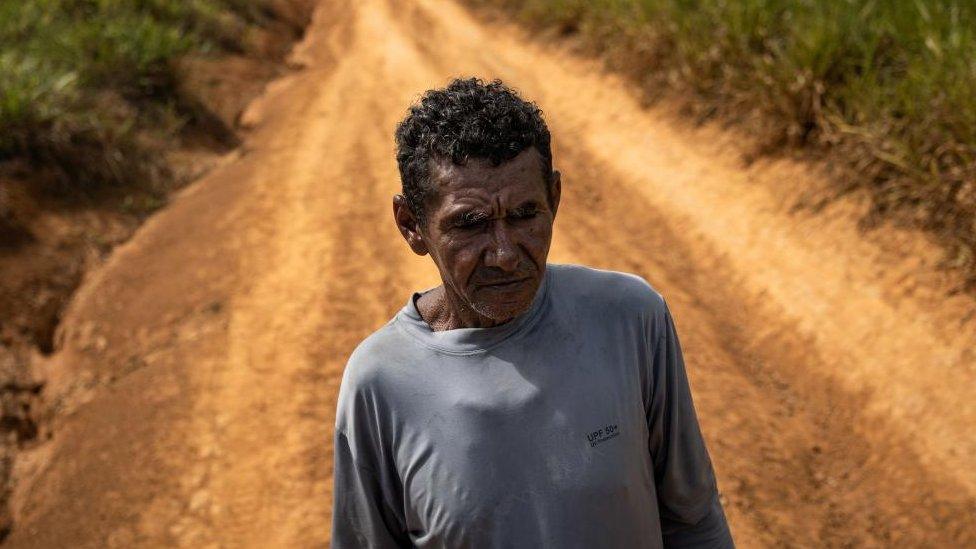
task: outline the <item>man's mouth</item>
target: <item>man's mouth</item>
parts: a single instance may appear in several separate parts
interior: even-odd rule
[[[529,277],[523,277],[525,278],[512,279],[479,284],[481,286],[496,289],[504,289],[513,288],[529,280]]]

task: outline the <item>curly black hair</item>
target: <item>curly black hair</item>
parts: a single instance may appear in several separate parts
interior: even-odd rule
[[[542,111],[536,104],[525,100],[498,79],[487,82],[475,77],[465,79],[455,78],[446,88],[427,90],[396,128],[397,159],[403,192],[409,207],[420,223],[424,223],[426,218],[424,208],[426,199],[435,191],[430,184],[431,162],[436,159],[450,159],[455,165],[464,165],[469,158],[487,159],[496,166],[513,158],[531,146],[535,146],[541,157],[543,181],[548,185],[553,178],[550,133],[542,117]]]

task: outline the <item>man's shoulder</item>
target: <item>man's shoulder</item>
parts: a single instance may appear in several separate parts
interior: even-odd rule
[[[349,389],[359,390],[374,387],[386,377],[397,370],[399,365],[408,354],[410,346],[410,340],[397,328],[395,317],[362,340],[351,353],[347,361],[343,375],[342,384]]]
[[[583,265],[571,264],[550,264],[547,268],[553,269],[554,279],[558,286],[562,298],[569,299],[591,306],[608,307],[623,311],[663,312],[666,303],[662,295],[653,285],[640,275],[618,271],[600,269]]]

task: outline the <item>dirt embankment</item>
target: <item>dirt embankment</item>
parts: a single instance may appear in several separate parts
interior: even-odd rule
[[[668,298],[676,317],[698,409],[739,546],[972,546],[976,541],[976,441],[969,435],[976,416],[971,396],[976,385],[976,304],[968,296],[944,294],[951,285],[935,268],[935,252],[923,235],[886,226],[862,236],[855,227],[870,198],[854,194],[824,205],[816,199],[831,186],[817,165],[785,159],[743,160],[743,136],[714,126],[693,127],[665,108],[645,109],[629,84],[558,48],[533,43],[512,26],[479,21],[450,0],[338,0],[321,3],[307,35],[290,60],[306,68],[277,81],[242,116],[251,129],[241,150],[182,192],[84,281],[55,336],[55,354],[38,363],[49,382],[43,391],[56,436],[24,452],[17,463],[16,522],[10,546],[207,546],[303,547],[327,545],[331,497],[331,437],[335,398],[345,359],[360,340],[388,320],[413,290],[436,284],[436,270],[404,246],[391,220],[389,198],[399,188],[391,132],[417,94],[459,75],[499,76],[540,104],[553,131],[555,162],[564,175],[564,193],[550,260],[630,271],[643,275]]]
[[[129,239],[152,212],[162,205],[166,194],[175,192],[208,171],[239,144],[240,113],[263,89],[266,83],[287,71],[284,60],[293,43],[302,37],[315,3],[310,0],[285,0],[270,4],[260,26],[248,26],[244,51],[219,55],[192,54],[176,61],[180,101],[187,102],[195,115],[173,143],[158,144],[168,173],[160,178],[160,188],[114,187],[75,190],[49,167],[17,158],[0,163],[0,537],[10,529],[11,519],[7,505],[11,487],[8,481],[18,449],[35,447],[51,436],[48,424],[41,418],[46,374],[35,366],[56,351],[55,334],[67,304],[88,273],[103,265],[115,247]]]

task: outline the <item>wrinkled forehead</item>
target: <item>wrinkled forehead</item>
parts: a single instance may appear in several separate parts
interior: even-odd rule
[[[546,197],[547,187],[543,175],[541,155],[531,146],[512,159],[496,166],[488,159],[476,158],[470,159],[463,165],[458,165],[445,158],[436,158],[431,161],[431,184],[439,200],[452,201],[458,199],[493,201],[523,200]]]

